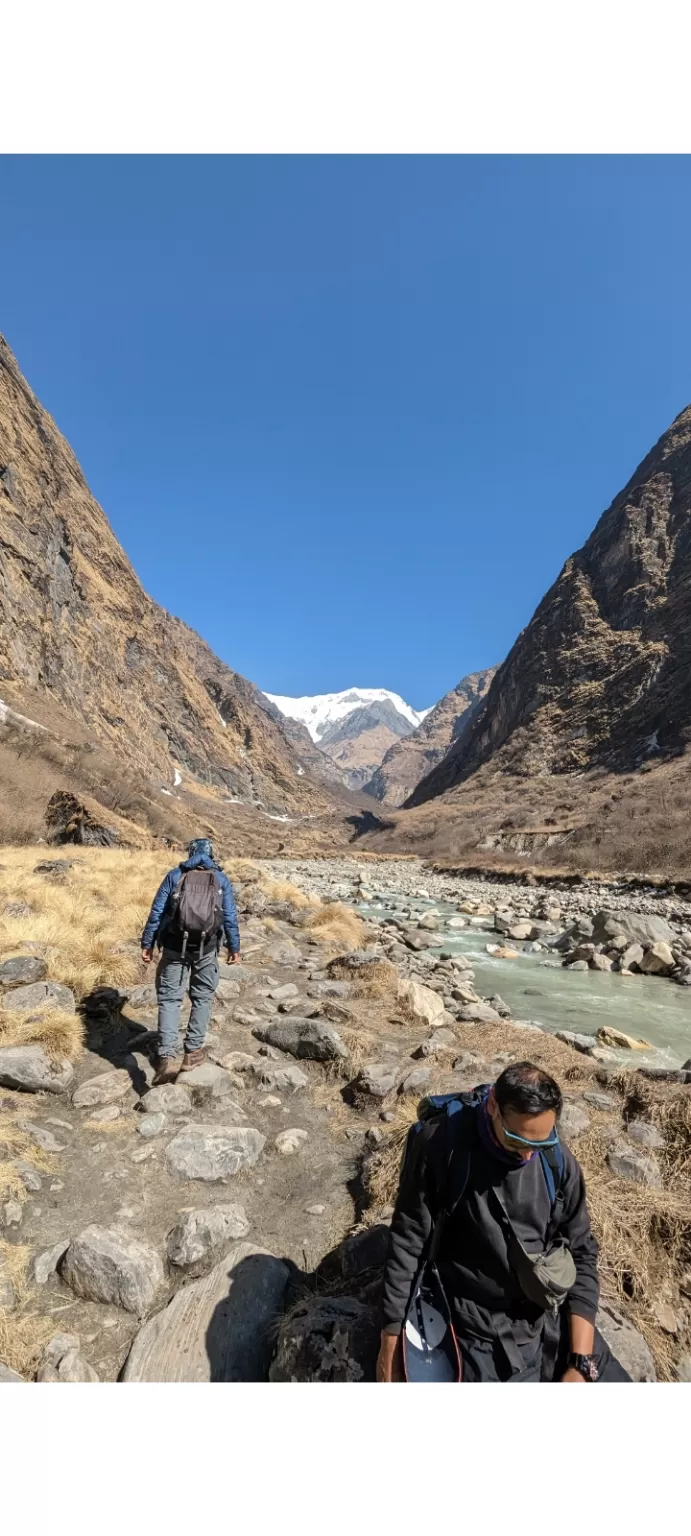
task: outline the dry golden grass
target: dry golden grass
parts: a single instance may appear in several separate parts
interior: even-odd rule
[[[363,922],[352,909],[338,902],[327,902],[315,909],[310,915],[306,923],[307,929],[326,943],[345,946],[349,949],[361,948],[365,941],[366,930]]]
[[[12,1310],[0,1307],[0,1361],[23,1376],[30,1377],[34,1374],[45,1346],[56,1331],[55,1324],[51,1319],[40,1317],[28,1310],[30,1291],[27,1275],[28,1247],[0,1242],[0,1269],[11,1281],[17,1305]]]
[[[50,1172],[54,1166],[50,1156],[36,1146],[27,1133],[20,1129],[13,1115],[2,1112],[0,1116],[0,1199],[14,1198],[21,1203],[27,1198],[27,1190],[14,1164],[15,1159],[28,1162],[39,1172]]]
[[[0,1007],[0,1046],[40,1043],[52,1058],[66,1058],[72,1060],[78,1057],[84,1047],[85,1033],[83,1021],[79,1015],[56,1009],[46,1008],[28,1016],[3,1012]]]
[[[340,964],[338,955],[329,964],[329,975],[336,979],[343,979],[352,983],[352,995],[363,999],[380,1000],[396,998],[398,990],[399,978],[395,967],[387,960],[374,960],[359,971],[354,972],[348,967],[345,956]]]
[[[0,850],[0,950],[0,958],[36,952],[46,957],[50,979],[70,986],[79,1000],[100,985],[125,986],[139,980],[138,942],[155,891],[172,861],[171,852],[89,848],[55,850],[10,847]],[[43,858],[75,858],[64,884],[34,873],[35,864]],[[26,918],[7,915],[3,910],[9,903],[26,903],[32,910]]]

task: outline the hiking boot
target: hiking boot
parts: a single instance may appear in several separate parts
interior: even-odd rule
[[[152,1086],[160,1086],[174,1082],[180,1070],[180,1065],[176,1058],[166,1058],[156,1057],[154,1063],[156,1069],[152,1084]]]
[[[190,1052],[185,1051],[181,1071],[190,1070],[203,1064],[207,1059],[207,1052],[201,1048]]]

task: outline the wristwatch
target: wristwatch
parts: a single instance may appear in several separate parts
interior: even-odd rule
[[[599,1373],[595,1356],[590,1354],[586,1354],[570,1353],[567,1362],[568,1367],[577,1370],[583,1377],[586,1382],[596,1382],[599,1378]]]

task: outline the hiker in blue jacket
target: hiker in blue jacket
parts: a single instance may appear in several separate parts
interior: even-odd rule
[[[213,997],[219,982],[218,952],[224,935],[230,964],[239,963],[240,940],[235,900],[230,880],[215,861],[211,841],[200,837],[189,844],[187,860],[167,873],[157,892],[141,939],[142,958],[145,964],[151,963],[155,945],[162,951],[155,978],[158,1001],[158,1046],[155,1085],[173,1081],[180,1070],[189,1070],[205,1061],[203,1046],[209,1022]],[[192,1005],[184,1043],[183,1063],[178,1060],[178,1039],[181,1005],[188,986]]]

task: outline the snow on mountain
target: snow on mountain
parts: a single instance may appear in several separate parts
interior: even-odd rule
[[[285,715],[300,722],[306,726],[314,742],[318,744],[323,736],[337,723],[355,711],[377,703],[388,703],[415,729],[430,710],[415,711],[397,693],[384,689],[363,689],[353,688],[340,692],[296,698],[266,694],[267,698]]]

